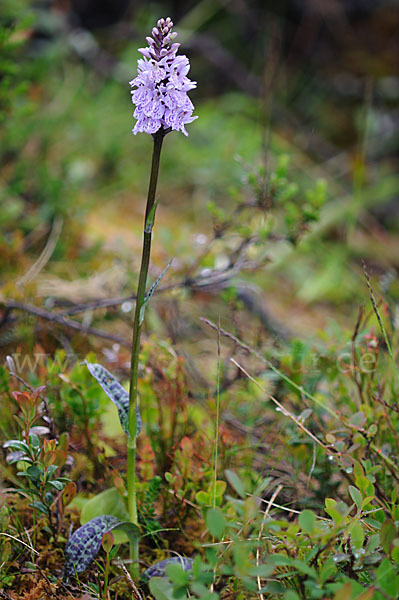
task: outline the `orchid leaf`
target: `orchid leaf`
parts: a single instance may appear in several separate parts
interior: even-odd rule
[[[166,568],[170,565],[176,564],[181,566],[184,571],[188,571],[192,569],[192,565],[193,563],[192,559],[181,556],[175,556],[163,560],[156,563],[147,568],[142,575],[142,579],[145,581],[149,581],[152,577],[167,577]]]
[[[140,530],[138,526],[129,521],[123,521],[116,524],[111,529],[116,532],[123,532],[131,543],[135,540],[140,537]],[[119,538],[115,537],[116,541]]]
[[[103,535],[121,522],[115,517],[108,515],[103,515],[93,519],[76,530],[69,539],[66,545],[65,552],[66,559],[64,569],[64,580],[75,574],[83,572],[89,567],[97,555],[100,548]]]
[[[91,374],[98,382],[104,391],[114,404],[116,405],[121,425],[126,434],[129,435],[129,394],[109,371],[100,364],[85,362]],[[142,423],[138,406],[137,409],[137,432],[136,436],[138,436],[142,428]]]
[[[145,232],[147,233],[151,233],[154,225],[155,219],[155,213],[159,202],[159,198],[157,198],[154,203],[150,211],[145,224]]]
[[[85,501],[81,511],[81,523],[82,525],[92,520],[96,517],[106,514],[117,518],[119,522],[124,522],[129,519],[129,515],[122,497],[117,488],[114,487],[107,489]],[[128,540],[125,533],[119,530],[120,531],[115,532],[115,544],[126,543]]]
[[[143,322],[145,313],[146,306],[156,290],[160,282],[170,267],[173,261],[173,257],[168,263],[146,294],[142,305],[140,311],[140,326]]]
[[[81,523],[82,525],[97,517],[105,514],[115,517],[120,521],[124,521],[129,518],[129,515],[121,495],[116,487],[112,487],[86,500],[81,511]]]

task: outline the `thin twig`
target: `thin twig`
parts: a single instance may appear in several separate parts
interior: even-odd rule
[[[393,368],[397,378],[399,381],[399,372],[397,367],[395,361],[389,339],[384,325],[375,299],[374,294],[369,275],[367,269],[366,264],[364,260],[362,260],[363,269],[367,285],[369,292],[370,299],[380,327],[382,333],[385,341],[390,358],[392,362]]]
[[[31,392],[33,392],[33,387],[32,387],[20,376],[15,373],[10,371],[10,375],[16,379],[21,383]]]
[[[120,559],[119,560],[118,565],[122,570],[127,580],[132,588],[134,595],[135,593],[135,598],[138,600],[144,600],[133,580],[127,568],[126,567]]]
[[[378,395],[374,395],[374,399],[382,405],[397,413],[399,413],[399,406],[391,404],[384,400]]]
[[[13,300],[3,303],[6,309],[15,310],[19,310],[30,313],[40,318],[48,321],[57,323],[65,327],[77,330],[85,334],[92,335],[116,342],[125,347],[130,347],[130,342],[124,338],[115,334],[111,334],[97,328],[92,327],[88,327],[77,321],[65,317],[57,313],[48,311],[33,305],[23,303],[15,300]]]
[[[213,269],[206,275],[199,275],[195,277],[186,277],[182,280],[158,287],[155,292],[156,295],[169,291],[181,288],[186,288],[194,290],[200,289],[203,290],[216,288],[218,286],[224,287],[228,282],[232,276],[236,274],[243,268],[245,260],[244,254],[248,245],[256,241],[256,238],[251,238],[243,241],[233,253],[228,265],[222,269]],[[120,305],[126,302],[136,301],[137,295],[133,295],[97,300],[69,307],[57,313],[64,316],[101,308],[106,308]],[[196,263],[190,267],[191,272],[195,271],[200,265]],[[209,243],[205,253],[209,253]],[[201,257],[205,256],[201,253]]]
[[[49,311],[33,305],[10,299],[1,303],[4,307],[4,313],[0,322],[0,326],[6,323],[12,310],[19,310],[27,312],[47,321],[55,322],[65,327],[77,330],[83,333],[96,336],[116,342],[125,347],[130,347],[130,341],[114,334],[110,334],[97,328],[85,326],[78,321],[68,318],[69,316],[91,310],[103,308],[108,308],[121,305],[126,302],[136,301],[136,295],[119,297],[98,300],[69,307],[57,312]],[[194,278],[188,278],[159,287],[154,293],[158,294],[181,288],[187,288],[193,291],[204,291],[213,292],[225,288],[232,277],[240,272],[244,265],[242,254],[246,246],[240,247],[235,262],[231,263],[224,269],[211,271],[208,275],[200,275]],[[276,329],[271,327],[272,320],[266,316],[265,308],[256,306],[255,300],[250,298],[247,292],[239,288],[237,292],[242,293],[242,299],[248,310],[260,318],[261,322],[276,335]],[[280,331],[280,337],[285,337]]]
[[[179,500],[184,503],[192,507],[193,508],[202,516],[202,512],[200,507],[199,506],[184,498],[178,495],[178,493],[171,489],[169,489],[168,492],[173,495]]]

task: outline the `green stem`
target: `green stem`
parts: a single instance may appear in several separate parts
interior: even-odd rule
[[[148,227],[148,222],[153,220],[153,212],[159,169],[160,157],[163,140],[165,133],[161,128],[154,136],[154,141],[151,172],[149,185],[144,223],[144,233],[141,266],[140,270],[133,327],[130,380],[129,403],[129,435],[127,451],[128,464],[127,469],[128,503],[128,509],[131,522],[138,525],[136,491],[136,447],[138,384],[138,372],[141,330],[141,310],[145,299],[147,279],[150,259],[152,232],[152,224]],[[134,581],[139,579],[139,544],[138,539],[130,544],[130,555],[131,563],[130,572]]]
[[[220,315],[219,317],[218,323],[217,340],[217,351],[218,355],[217,366],[216,397],[216,420],[215,431],[214,454],[214,461],[213,484],[212,504],[214,509],[216,506],[216,493],[217,483],[218,461],[219,428],[220,410],[220,379],[221,359],[220,336]]]

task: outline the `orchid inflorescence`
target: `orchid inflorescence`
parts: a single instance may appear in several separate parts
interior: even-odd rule
[[[130,82],[130,86],[138,88],[132,91],[132,102],[137,106],[133,116],[138,120],[133,129],[133,133],[143,132],[154,135],[161,127],[166,132],[172,130],[181,131],[188,136],[185,125],[194,121],[197,117],[192,115],[194,107],[186,92],[196,87],[196,82],[192,81],[187,77],[190,67],[189,60],[185,55],[177,56],[177,52],[180,44],[173,41],[178,34],[172,31],[173,23],[169,17],[165,19],[158,19],[157,26],[152,29],[152,37],[147,37],[148,47],[138,49],[144,58],[138,59],[138,76]]]

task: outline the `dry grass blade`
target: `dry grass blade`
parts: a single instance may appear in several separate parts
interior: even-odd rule
[[[390,358],[391,359],[394,371],[399,382],[399,373],[397,365],[396,365],[392,350],[389,339],[378,308],[377,302],[376,302],[373,289],[367,269],[365,262],[362,260],[363,269],[366,281],[367,286],[369,291],[369,296],[380,327],[382,333],[385,341]]]
[[[238,368],[260,389],[270,398],[275,405],[279,408],[283,415],[287,416],[292,419],[299,428],[303,430],[306,434],[326,451],[329,455],[335,456],[335,453],[333,452],[314,435],[310,430],[306,428],[300,420],[291,413],[273,396],[253,377],[246,371],[244,367],[237,362],[234,358],[230,358],[230,361]]]
[[[219,330],[217,325],[205,318],[201,317],[200,320],[216,331],[220,331],[220,334],[226,337],[245,350],[256,357],[265,364],[291,386],[316,404],[320,406],[332,416],[336,419],[338,418],[337,414],[328,406],[323,403],[317,398],[311,394],[301,386],[298,385],[281,371],[274,366],[272,362],[263,356],[256,350],[243,342],[229,332],[221,328]]]
[[[44,249],[39,257],[24,275],[17,281],[17,285],[22,287],[26,285],[36,277],[50,259],[55,249],[61,233],[63,224],[63,220],[61,217],[57,217],[54,222]]]
[[[121,560],[118,564],[122,570],[133,591],[134,597],[135,600],[143,600],[143,596],[140,593],[128,570]]]
[[[269,513],[274,501],[284,486],[279,485],[274,492],[267,504],[263,517],[259,531],[258,540],[259,542],[262,538],[263,530],[265,521]],[[259,592],[259,596],[260,600],[266,600],[261,590],[262,588],[261,579],[259,575],[257,577],[257,584]],[[256,552],[256,564],[259,568],[260,552],[259,545]]]
[[[4,532],[0,532],[0,535],[10,538],[27,547],[29,550],[37,555],[39,555],[39,552],[37,551],[30,545],[16,537]]]

